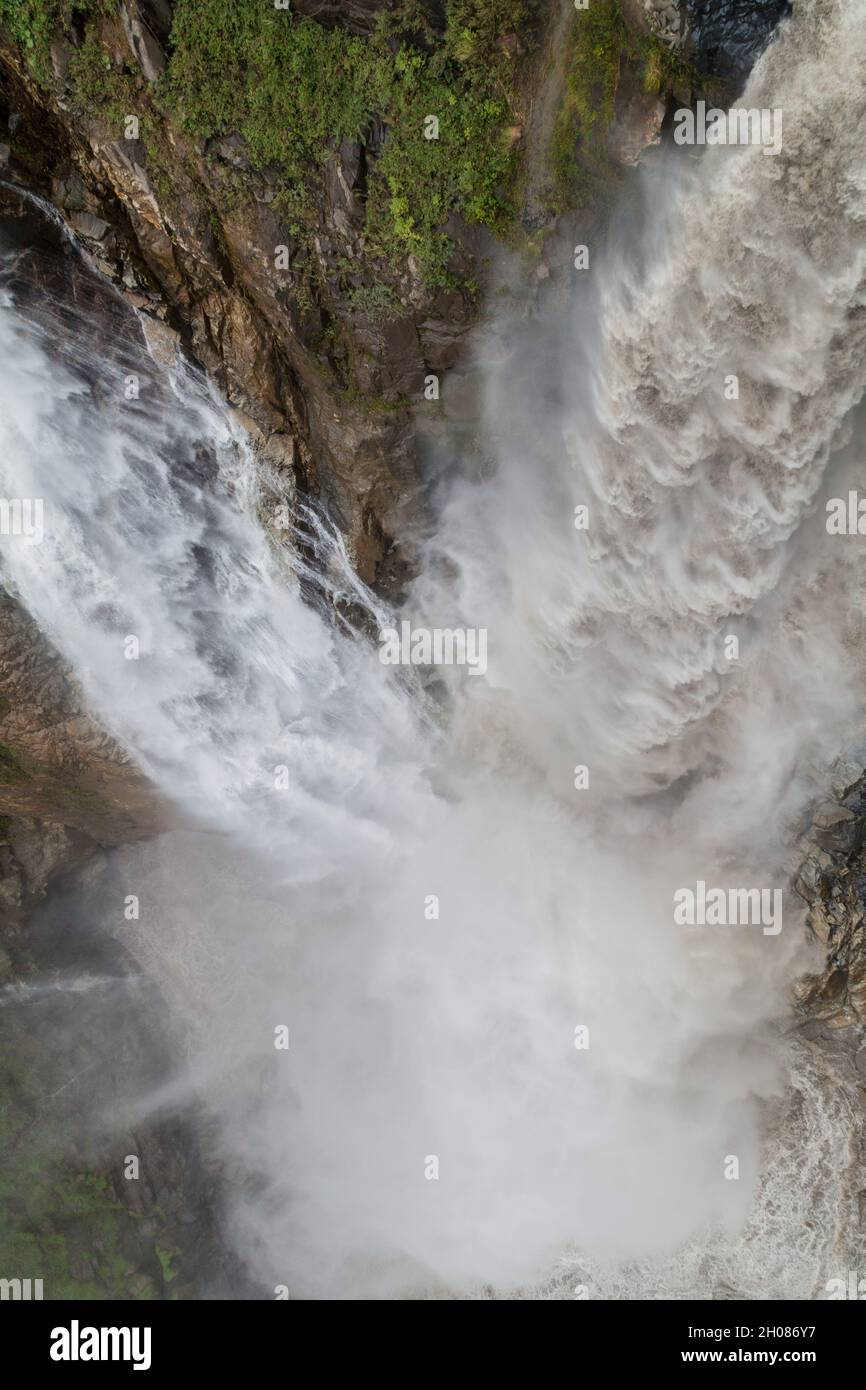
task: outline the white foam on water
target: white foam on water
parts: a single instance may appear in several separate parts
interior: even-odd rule
[[[150,366],[155,399],[134,406],[106,388],[102,406],[7,302],[0,310],[3,495],[45,499],[45,541],[36,547],[3,538],[3,568],[25,604],[72,665],[96,714],[193,825],[115,854],[105,911],[171,1005],[187,1084],[219,1117],[225,1163],[239,1175],[234,1234],[258,1277],[311,1296],[468,1295],[489,1284],[504,1295],[567,1297],[578,1276],[600,1296],[812,1296],[838,1264],[851,1210],[851,1111],[823,1062],[779,1037],[790,981],[815,961],[786,878],[793,828],[831,762],[858,732],[864,676],[855,633],[864,572],[855,540],[827,537],[822,505],[863,461],[846,427],[866,385],[866,189],[862,162],[866,3],[810,0],[761,59],[743,104],[785,107],[785,148],[776,160],[753,148],[713,150],[688,174],[657,166],[640,261],[613,250],[599,273],[594,313],[527,326],[490,379],[485,441],[497,467],[483,483],[457,478],[440,500],[438,525],[404,615],[420,625],[486,627],[490,666],[483,680],[452,667],[442,707],[379,662],[376,649],[310,607],[258,524],[255,458],[212,391],[188,370]],[[676,927],[672,895],[702,878],[710,885],[784,888],[784,929]],[[141,920],[120,926],[125,894],[141,897]],[[574,790],[574,765],[590,767],[590,790]],[[578,503],[590,505],[589,531],[571,525]],[[740,376],[739,402],[722,394],[730,372]],[[202,445],[220,474],[202,482]],[[289,1051],[273,1048],[278,1026],[290,1028]],[[740,660],[725,658],[728,635],[740,636]],[[129,634],[141,642],[138,661],[123,656]]]

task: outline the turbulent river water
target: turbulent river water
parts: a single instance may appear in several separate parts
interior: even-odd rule
[[[866,2],[804,0],[759,62],[741,104],[784,110],[782,153],[742,146],[660,157],[643,174],[641,226],[592,260],[590,296],[495,328],[502,350],[489,368],[481,439],[488,466],[445,470],[413,593],[395,616],[362,588],[325,522],[316,524],[318,567],[380,626],[396,616],[421,626],[487,629],[487,674],[444,667],[439,685],[379,662],[376,644],[336,621],[291,547],[262,527],[269,480],[217,395],[188,365],[154,359],[132,314],[120,311],[107,346],[87,327],[86,308],[16,293],[17,247],[3,254],[0,488],[7,498],[43,499],[42,543],[3,542],[5,579],[73,667],[96,717],[121,741],[177,813],[163,836],[116,852],[90,913],[100,915],[157,983],[174,1019],[175,1081],[137,1101],[144,1112],[195,1094],[217,1118],[221,1162],[256,1179],[237,1188],[232,1236],[258,1278],[310,1296],[676,1296],[814,1297],[855,1259],[857,1172],[850,1102],[827,1059],[789,1030],[787,989],[814,962],[789,882],[794,828],[834,759],[862,738],[863,666],[859,645],[864,570],[856,540],[827,535],[825,501],[845,495],[863,460],[856,426],[866,378]],[[783,890],[784,930],[676,926],[673,894],[695,883]],[[127,894],[141,898],[140,920],[122,923]],[[575,506],[588,507],[589,529],[574,528]],[[273,1047],[278,1026],[289,1027],[289,1050]]]

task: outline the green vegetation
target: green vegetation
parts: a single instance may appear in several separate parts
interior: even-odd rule
[[[161,1256],[154,1242],[150,1274],[141,1269],[141,1253],[148,1250],[135,1228],[139,1218],[116,1201],[103,1174],[71,1169],[46,1153],[35,1140],[45,1122],[41,1117],[37,1128],[22,1094],[23,1078],[5,1074],[0,1082],[0,1269],[6,1277],[44,1280],[44,1297],[97,1300],[112,1298],[150,1299],[158,1296]],[[31,1045],[19,1038],[18,1049],[29,1058]],[[135,1252],[136,1260],[124,1251]]]
[[[624,65],[631,65],[645,91],[660,94],[678,82],[693,80],[694,74],[684,61],[656,36],[641,37],[625,21],[618,0],[594,0],[587,10],[576,12],[574,20],[574,46],[568,73],[565,97],[555,127],[550,157],[557,185],[554,211],[583,204],[589,197],[604,196],[609,182],[617,176],[607,151],[607,138],[615,116],[616,95]]]
[[[40,80],[46,80],[50,72],[49,51],[52,38],[62,19],[60,0],[0,0],[0,23],[23,53]]]
[[[117,0],[0,0],[0,24],[24,54],[34,74],[41,83],[47,84],[51,77],[50,48],[52,40],[59,31],[68,31],[77,18],[113,13],[117,7]]]
[[[369,287],[363,286],[352,290],[349,297],[353,310],[378,321],[386,321],[400,316],[401,305],[394,291],[384,283]]]
[[[163,1280],[166,1286],[178,1277],[178,1271],[175,1266],[175,1261],[181,1251],[174,1247],[165,1247],[157,1243],[155,1248],[162,1272]]]
[[[133,1220],[123,1207],[103,1196],[98,1188],[99,1178],[91,1175],[45,1175],[41,1167],[27,1166],[26,1170],[12,1169],[27,1195],[22,1209],[14,1214],[28,1229],[0,1229],[0,1263],[5,1271],[15,1271],[15,1278],[43,1279],[47,1298],[93,1299],[141,1297],[153,1298],[157,1292],[154,1280],[147,1280],[144,1288],[134,1294],[130,1285],[138,1281],[139,1270],[117,1249],[123,1225]],[[85,1252],[95,1277],[75,1277]],[[18,1193],[4,1194],[12,1204]]]
[[[72,51],[69,61],[69,77],[73,86],[76,106],[82,111],[100,110],[106,119],[118,122],[131,110],[135,94],[137,69],[115,67],[99,39],[99,20],[117,13],[117,0],[0,0],[0,25],[21,50],[38,82],[44,86],[50,85],[52,78],[50,52],[52,40],[58,36],[85,35]]]
[[[616,0],[595,0],[588,10],[576,12],[574,49],[568,72],[566,90],[553,135],[551,158],[557,188],[556,210],[572,204],[580,204],[613,172],[606,153],[606,139],[613,117],[621,64],[630,36]]]
[[[83,43],[70,55],[68,75],[73,87],[76,108],[83,114],[98,112],[106,121],[121,127],[125,115],[136,113],[138,106],[136,95],[136,79],[131,69],[116,69],[98,38],[98,21],[88,25]]]
[[[238,131],[246,138],[256,163],[278,167],[281,191],[298,230],[312,211],[323,165],[343,138],[360,139],[378,116],[388,129],[365,207],[368,250],[384,259],[413,253],[430,284],[445,282],[450,249],[443,228],[451,212],[460,212],[469,221],[495,226],[511,213],[505,192],[513,160],[504,132],[509,112],[510,64],[496,44],[497,36],[526,22],[523,0],[450,0],[446,33],[431,53],[420,45],[430,37],[423,14],[411,3],[388,15],[369,39],[265,7],[239,7],[230,0],[178,0],[172,33],[172,56],[160,93],[166,108],[188,132],[206,137]],[[425,139],[425,123],[430,115],[439,119],[438,139]]]
[[[527,30],[527,0],[447,0],[445,33],[434,33],[418,0],[406,0],[382,14],[375,34],[363,38],[263,4],[238,4],[236,0],[176,0],[168,68],[155,93],[147,92],[131,59],[119,68],[106,49],[101,23],[118,10],[116,0],[0,0],[0,24],[24,53],[39,82],[51,84],[51,39],[62,32],[74,44],[68,70],[76,108],[118,125],[125,113],[138,113],[149,150],[161,153],[160,122],[177,123],[190,134],[205,138],[236,132],[243,135],[257,164],[277,171],[277,209],[289,215],[293,234],[302,238],[314,220],[323,167],[342,138],[362,139],[376,118],[383,123],[386,137],[370,178],[364,228],[369,256],[391,266],[411,253],[429,285],[448,283],[450,244],[444,228],[452,212],[497,229],[513,214],[507,195],[515,157],[506,136],[514,66],[498,44],[503,34]],[[424,138],[428,116],[439,121],[438,139]]]
[[[195,207],[221,247],[226,216],[251,201],[252,177],[242,169],[219,165],[220,201],[210,208],[211,194],[197,198],[201,180],[172,130],[203,139],[239,133],[255,166],[266,171],[273,188],[272,206],[299,247],[293,262],[293,298],[301,315],[327,297],[320,257],[312,248],[320,226],[324,168],[341,141],[348,138],[376,147],[366,164],[361,255],[342,274],[340,290],[354,307],[384,320],[401,309],[397,279],[409,263],[429,287],[454,285],[449,220],[454,214],[514,240],[521,201],[517,143],[508,127],[518,123],[515,54],[531,46],[533,26],[545,10],[536,0],[444,0],[445,32],[432,29],[428,7],[419,0],[398,0],[380,14],[375,32],[365,38],[265,4],[222,0],[175,0],[167,70],[153,88],[144,82],[120,32],[116,0],[0,0],[0,25],[22,49],[39,81],[51,83],[50,44],[62,32],[73,46],[67,70],[75,109],[120,128],[124,115],[138,115],[149,173],[163,210]],[[595,0],[573,16],[573,42],[562,105],[553,133],[550,158],[555,184],[550,210],[556,213],[606,194],[618,175],[606,151],[621,71],[627,63],[648,91],[663,92],[688,73],[659,39],[638,37],[624,20],[618,0]],[[430,117],[438,122],[437,138],[431,138]]]

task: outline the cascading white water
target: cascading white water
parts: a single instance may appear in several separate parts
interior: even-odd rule
[[[311,606],[256,522],[256,462],[213,394],[187,369],[143,368],[140,401],[123,398],[124,361],[82,364],[102,379],[98,393],[60,361],[47,329],[0,308],[3,496],[45,499],[45,540],[35,547],[4,538],[4,567],[27,607],[73,665],[94,710],[192,825],[115,854],[104,912],[167,995],[185,1052],[183,1079],[219,1115],[226,1159],[259,1179],[237,1199],[236,1234],[258,1277],[302,1293],[355,1296],[520,1287],[568,1297],[577,1277],[597,1293],[812,1295],[852,1248],[850,1114],[804,1046],[787,1050],[777,1036],[788,984],[809,961],[793,897],[786,893],[784,931],[676,927],[672,894],[697,880],[748,887],[784,884],[793,825],[827,766],[856,733],[864,683],[850,627],[863,577],[855,541],[827,537],[820,504],[861,460],[843,431],[865,388],[866,180],[863,173],[866,3],[809,0],[760,62],[743,104],[785,108],[785,147],[776,160],[755,149],[710,150],[687,175],[660,165],[649,175],[652,216],[639,264],[617,253],[600,269],[594,322],[545,320],[514,335],[514,354],[492,374],[486,437],[499,465],[492,480],[453,483],[406,615],[421,625],[486,627],[490,667],[484,681],[452,669],[439,717],[417,684],[395,680],[369,643],[339,630]],[[125,893],[140,895],[141,921],[121,926]],[[762,1098],[778,1110],[761,1159]],[[589,504],[590,530],[574,531],[573,507]],[[289,1025],[289,1052],[274,1051],[274,1027]],[[740,662],[725,661],[724,638],[740,636]],[[573,789],[576,763],[590,768],[589,790]],[[740,400],[723,398],[727,374],[740,376]],[[726,1156],[739,1157],[740,1181],[725,1180]],[[589,1028],[589,1049],[574,1048],[576,1026]],[[780,1102],[791,1077],[797,1104]]]

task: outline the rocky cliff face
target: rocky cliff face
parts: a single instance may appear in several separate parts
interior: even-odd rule
[[[78,687],[49,643],[34,628],[31,619],[12,598],[0,597],[0,797],[5,814],[31,817],[107,846],[142,835],[154,833],[166,820],[149,785],[116,744],[86,713]]]
[[[414,491],[416,463],[408,408],[423,398],[425,378],[448,368],[473,315],[472,255],[477,238],[459,214],[474,212],[479,227],[499,214],[496,196],[470,210],[447,179],[422,168],[443,140],[425,140],[423,115],[394,158],[407,194],[377,175],[377,164],[397,137],[357,88],[376,66],[395,66],[388,40],[364,38],[389,6],[373,3],[304,5],[270,13],[263,33],[232,31],[231,6],[125,2],[120,6],[91,6],[85,24],[57,22],[41,62],[7,42],[1,54],[12,169],[47,193],[104,271],[118,281],[140,307],[175,326],[191,353],[208,369],[294,486],[325,501],[344,530],[363,579],[384,584],[400,576],[394,550],[399,508]],[[254,62],[260,64],[262,81],[306,82],[295,112],[272,102],[264,113],[253,110],[255,92],[246,92],[231,115],[204,96],[221,78],[225,53],[243,54],[235,80],[242,87]],[[431,107],[460,99],[468,140],[489,120],[463,70],[429,91]],[[423,208],[409,210],[408,197],[439,199],[442,221],[455,217],[444,267],[435,239],[419,227]],[[418,71],[443,46],[440,6],[418,6]],[[270,72],[262,45],[277,43],[289,25],[304,38],[285,58],[286,70]],[[334,109],[321,132],[309,105],[325,98],[330,76]],[[508,153],[496,148],[484,176],[508,178]],[[499,80],[507,94],[512,59],[496,48]],[[326,138],[323,131],[360,123],[355,134]],[[344,91],[339,65],[353,65],[352,81]],[[303,134],[281,124],[289,116],[305,123]],[[384,90],[382,100],[398,103],[407,93]],[[514,13],[527,23],[522,3]]]
[[[794,887],[807,906],[809,928],[828,955],[823,974],[804,981],[797,994],[805,1011],[834,1028],[866,1028],[866,774],[854,764],[845,764],[838,769],[834,789],[836,797],[817,808],[802,847],[803,861]]]
[[[545,239],[570,241],[574,224],[596,226],[619,174],[658,136],[667,93],[687,82],[682,63],[670,64],[642,14],[606,0],[579,14],[568,0],[549,8],[524,0],[315,0],[244,19],[227,0],[81,0],[0,0],[0,144],[6,235],[15,238],[35,290],[52,293],[50,259],[30,253],[42,237],[14,188],[17,183],[48,198],[94,263],[144,314],[150,338],[176,338],[209,371],[256,441],[282,504],[312,496],[341,528],[361,578],[380,589],[398,590],[413,560],[404,543],[423,507],[418,444],[443,421],[473,410],[471,396],[445,384],[477,313],[495,234],[512,244],[518,279],[541,285]],[[9,606],[3,617],[7,697],[0,735],[9,745],[0,806],[109,843],[154,828],[146,787],[85,718],[69,681],[25,628],[26,616]]]
[[[7,901],[25,905],[41,897],[47,881],[47,864],[85,857],[97,846],[112,846],[156,831],[170,819],[149,784],[110,736],[89,715],[73,675],[12,593],[0,594],[0,808],[11,846],[6,879]],[[88,310],[101,351],[109,351],[117,336],[112,295],[103,293],[77,257],[64,255],[62,233],[24,197],[6,187],[0,193],[0,237],[4,253],[0,274],[4,293],[11,295],[25,313],[39,314],[46,301],[59,304],[71,301]],[[34,837],[10,830],[18,816],[31,828],[35,821],[45,827],[45,854],[34,857],[27,847]],[[4,546],[18,543],[14,537],[3,537]],[[51,322],[45,325],[50,341]]]
[[[103,271],[117,281],[140,308],[171,325],[237,408],[286,479],[286,487],[322,500],[343,530],[361,578],[378,586],[398,586],[409,560],[398,543],[419,493],[415,416],[435,412],[443,374],[454,364],[477,311],[495,233],[534,257],[541,233],[568,207],[586,203],[659,132],[660,116],[647,120],[681,71],[665,66],[665,48],[642,22],[625,23],[615,0],[603,0],[582,15],[564,0],[549,8],[528,0],[318,0],[242,16],[225,0],[124,0],[118,3],[29,0],[25,12],[0,2],[0,121],[7,125],[7,170],[51,199]],[[624,111],[632,140],[606,150],[607,130]],[[537,169],[555,165],[545,200],[537,198]],[[643,110],[631,112],[636,92],[643,92]]]

